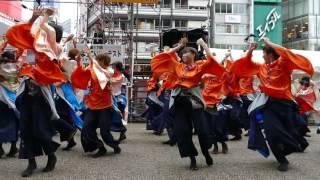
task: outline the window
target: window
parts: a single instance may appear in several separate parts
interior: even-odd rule
[[[216,33],[225,33],[224,28],[225,28],[224,25],[216,25]]]
[[[232,24],[217,24],[216,27],[216,33],[227,33],[231,34],[229,33],[236,34],[248,34],[248,25]]]
[[[232,25],[228,24],[226,24],[225,27],[225,33],[232,33]]]
[[[178,28],[186,28],[187,26],[187,21],[185,20],[175,20],[175,27]]]
[[[222,4],[221,5],[221,13],[226,13],[227,11],[226,4],[224,3]]]
[[[232,13],[232,4],[226,4],[227,10],[226,8],[226,13]]]
[[[215,6],[215,13],[221,13],[220,8],[221,10],[221,3],[216,3]]]
[[[233,13],[238,14],[243,14],[247,13],[247,4],[233,4]]]
[[[239,25],[239,32],[237,33],[242,34],[248,34],[248,25]]]
[[[171,27],[171,21],[169,20],[163,20],[163,22],[162,23],[164,28],[168,28]]]
[[[230,13],[228,14],[232,13],[232,4],[228,3],[215,3],[215,12],[218,13]]]

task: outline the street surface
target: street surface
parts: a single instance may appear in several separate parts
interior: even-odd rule
[[[38,165],[38,169],[30,179],[48,180],[79,179],[103,180],[108,179],[153,180],[151,179],[170,180],[182,179],[191,180],[199,179],[202,180],[245,179],[255,179],[260,180],[265,179],[272,180],[279,179],[298,180],[320,179],[320,135],[315,135],[315,128],[312,128],[312,136],[309,140],[310,144],[305,153],[298,153],[289,156],[290,164],[289,171],[284,173],[276,171],[277,164],[273,156],[266,159],[261,156],[256,152],[247,149],[247,137],[237,142],[228,142],[229,148],[229,154],[225,155],[221,154],[213,155],[214,163],[213,167],[206,167],[203,156],[198,156],[198,164],[200,168],[198,171],[188,171],[189,159],[181,159],[179,155],[177,147],[171,147],[160,144],[167,139],[166,134],[161,136],[156,136],[149,132],[145,131],[145,124],[128,124],[128,130],[127,139],[121,146],[123,152],[119,155],[114,155],[109,147],[107,156],[98,159],[94,159],[89,156],[84,154],[79,140],[79,133],[75,136],[78,144],[72,151],[65,152],[60,149],[57,152],[58,162],[55,171],[48,173],[43,173],[38,170],[45,166],[46,160],[44,156],[37,159]],[[4,158],[0,160],[0,180],[9,180],[20,179],[20,173],[26,166],[26,160]],[[197,139],[195,136],[194,140],[200,150]],[[4,147],[8,152],[8,145]]]

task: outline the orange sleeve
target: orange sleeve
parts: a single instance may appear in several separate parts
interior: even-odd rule
[[[73,87],[80,89],[86,90],[88,88],[89,82],[91,78],[91,74],[89,70],[88,69],[84,69],[82,66],[78,66],[74,71],[71,77],[71,80]]]
[[[276,48],[275,51],[280,55],[282,60],[286,62],[284,63],[289,66],[286,66],[292,70],[301,70],[307,73],[312,76],[314,72],[313,66],[312,65],[310,61],[305,57],[301,55],[296,54],[289,50],[285,48]]]
[[[174,51],[169,53],[161,53],[152,58],[151,62],[151,66],[152,76],[156,79],[158,79],[161,75],[162,74],[168,72],[175,73],[175,69],[176,67],[179,63]]]
[[[237,60],[232,64],[230,68],[230,72],[234,73],[237,77],[251,77],[254,75],[258,74],[259,70],[261,66],[261,64],[253,62],[251,59],[253,57],[250,55],[248,55],[244,57]]]
[[[157,81],[153,76],[152,78],[151,78],[147,81],[147,85],[146,88],[147,92],[151,92],[152,90],[156,89]]]
[[[8,30],[6,34],[6,38],[9,44],[20,50],[29,49],[34,49],[33,46],[34,38],[31,33],[32,24],[30,23],[26,23],[28,24],[20,24],[13,26]]]
[[[210,56],[209,56],[207,61],[206,61],[202,64],[200,66],[200,70],[203,71],[203,74],[212,74],[217,76],[220,77],[224,74],[225,70],[225,68],[216,61],[214,57]]]

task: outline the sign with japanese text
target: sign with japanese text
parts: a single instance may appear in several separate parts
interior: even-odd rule
[[[282,30],[281,9],[281,5],[279,4],[265,5],[267,4],[255,4],[254,7],[254,14],[255,12],[254,19],[254,33],[261,43],[260,39],[264,37],[268,38],[272,41],[278,44],[282,44]]]
[[[122,45],[103,44],[92,44],[90,47],[91,51],[95,57],[97,54],[104,53],[108,53],[111,58],[111,63],[117,62],[121,62],[123,63],[125,56],[125,47]],[[84,44],[78,44],[76,45],[79,50],[84,50],[86,47],[86,45]],[[88,57],[84,56],[83,57],[83,62],[85,66],[89,64]]]

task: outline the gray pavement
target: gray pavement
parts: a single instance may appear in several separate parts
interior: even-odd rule
[[[268,179],[272,180],[277,179],[286,179],[290,180],[297,179],[305,180],[308,179],[320,179],[320,135],[316,135],[313,127],[312,138],[309,138],[310,145],[305,153],[292,154],[288,158],[291,162],[289,171],[284,173],[278,172],[276,169],[277,164],[273,156],[266,159],[256,152],[247,149],[247,137],[238,142],[228,142],[230,152],[226,155],[221,154],[213,155],[214,163],[213,167],[206,167],[203,156],[198,156],[198,163],[201,168],[197,171],[189,171],[188,168],[189,159],[180,159],[177,147],[169,147],[161,144],[161,142],[167,139],[166,135],[160,136],[156,136],[149,132],[145,131],[145,124],[130,124],[128,127],[128,138],[121,146],[123,152],[119,155],[114,155],[109,147],[107,156],[97,159],[93,159],[88,155],[84,154],[79,140],[79,134],[75,135],[78,145],[71,152],[65,152],[60,149],[57,151],[58,161],[55,171],[48,173],[43,173],[38,169],[30,179],[53,179],[57,180],[68,179],[92,179],[96,180],[109,179],[127,179],[131,180],[174,179],[183,179],[192,180],[197,179],[204,180],[208,179],[212,180],[233,179]],[[0,179],[4,180],[23,179],[19,177],[21,172],[26,166],[26,160],[4,158],[0,160]],[[46,157],[41,157],[37,160],[39,169],[45,166],[46,161]],[[194,140],[197,144],[198,150],[200,150],[196,136]],[[7,144],[4,148],[8,149]]]

